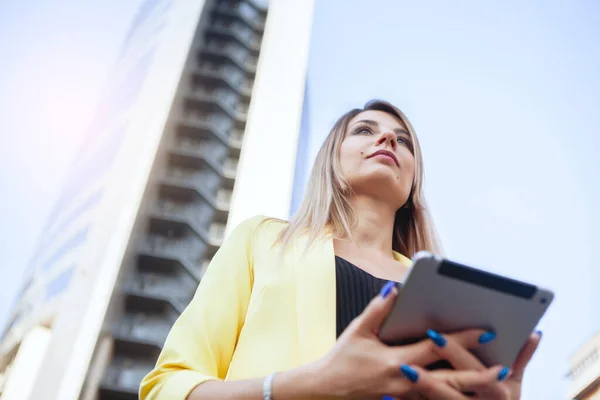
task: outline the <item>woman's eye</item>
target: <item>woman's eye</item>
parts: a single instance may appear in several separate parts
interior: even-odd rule
[[[373,132],[368,128],[359,128],[357,131],[358,134],[370,134]]]
[[[409,139],[405,137],[397,137],[397,143],[402,145],[411,146],[411,143]]]

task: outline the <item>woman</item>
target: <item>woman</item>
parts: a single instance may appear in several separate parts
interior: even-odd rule
[[[474,329],[447,335],[429,330],[429,338],[412,345],[389,347],[378,341],[376,333],[397,295],[396,282],[402,282],[410,265],[409,256],[420,250],[439,251],[422,193],[423,166],[419,145],[411,125],[402,112],[387,102],[372,101],[362,109],[351,110],[338,120],[319,152],[303,205],[290,223],[258,217],[245,221],[236,228],[214,257],[192,301],[173,326],[156,366],[143,380],[140,390],[141,400],[249,399],[380,398],[387,395],[400,398],[467,399],[467,395],[488,399],[518,399],[524,369],[539,343],[540,334],[533,334],[511,369],[501,366],[486,369],[469,350],[495,339],[493,333]],[[441,360],[446,360],[455,368],[430,370],[425,367]]]

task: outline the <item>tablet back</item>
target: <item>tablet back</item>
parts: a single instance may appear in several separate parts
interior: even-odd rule
[[[499,365],[512,366],[514,360],[552,301],[554,296],[552,292],[529,284],[452,262],[421,251],[413,259],[413,267],[400,291],[393,309],[381,328],[379,335],[382,340],[389,344],[397,344],[408,343],[426,337],[426,331],[430,328],[442,333],[473,328],[479,328],[494,331],[498,335],[495,340],[473,351],[486,366]]]

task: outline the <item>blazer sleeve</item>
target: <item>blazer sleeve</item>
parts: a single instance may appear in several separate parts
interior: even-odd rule
[[[263,217],[255,217],[241,223],[228,237],[213,258],[191,302],[176,321],[169,334],[154,369],[145,376],[140,385],[139,396],[140,400],[184,400],[197,385],[209,380],[225,379],[239,334],[244,322],[253,284],[253,249],[256,230]]]

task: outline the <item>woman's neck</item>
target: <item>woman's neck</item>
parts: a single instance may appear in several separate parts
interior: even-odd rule
[[[392,245],[394,222],[396,210],[388,204],[380,200],[368,197],[356,196],[349,200],[357,218],[357,224],[350,228],[351,238],[349,239],[336,241],[336,249],[344,253],[349,252],[354,253],[355,251],[373,253],[386,257],[392,257]]]

